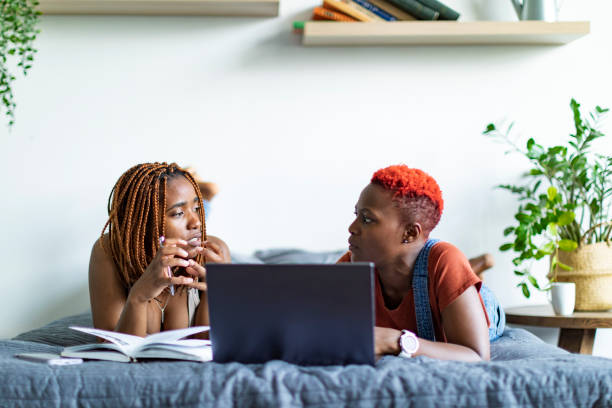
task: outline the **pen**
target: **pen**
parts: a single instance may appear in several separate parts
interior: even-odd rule
[[[165,236],[161,236],[160,235],[159,240],[160,249],[164,247]],[[174,296],[175,294],[175,289],[173,284],[172,283],[169,287],[170,292],[171,296]],[[171,270],[170,266],[167,266],[166,269],[167,275],[170,279],[172,276]]]

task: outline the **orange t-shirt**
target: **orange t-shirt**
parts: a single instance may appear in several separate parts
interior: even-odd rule
[[[468,288],[474,285],[479,292],[482,282],[472,270],[468,260],[461,251],[450,243],[438,242],[430,250],[428,261],[428,284],[429,298],[435,334],[437,341],[447,341],[442,325],[441,312]],[[407,329],[417,334],[417,328],[414,297],[412,289],[406,294],[396,309],[389,309],[385,306],[380,279],[376,270],[375,289],[375,304],[376,326],[393,328],[398,330]],[[350,251],[342,256],[338,262],[350,262]],[[488,324],[490,324],[483,301],[479,294],[480,301]]]

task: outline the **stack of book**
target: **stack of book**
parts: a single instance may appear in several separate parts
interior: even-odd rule
[[[436,0],[323,0],[322,6],[316,7],[313,11],[313,20],[329,20],[347,22],[361,22],[411,20],[457,20],[460,15],[456,11]]]

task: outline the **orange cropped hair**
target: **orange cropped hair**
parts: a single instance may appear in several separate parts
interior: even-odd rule
[[[113,259],[119,272],[119,277],[124,286],[129,289],[144,272],[154,257],[159,247],[159,237],[165,235],[166,192],[168,180],[178,176],[184,176],[192,185],[200,203],[198,212],[201,225],[202,240],[206,240],[206,232],[204,212],[201,193],[196,182],[191,174],[174,163],[143,163],[135,166],[126,171],[117,181],[110,194],[108,204],[109,217],[102,231],[101,238],[102,246]],[[105,243],[104,235],[108,226],[109,248]],[[202,265],[203,256],[198,254],[195,260]]]
[[[409,167],[405,165],[393,165],[376,171],[371,179],[371,183],[376,184],[388,190],[393,192],[393,198],[402,204],[401,207],[409,211],[408,217],[416,217],[423,225],[424,229],[428,232],[432,230],[438,223],[442,214],[444,205],[442,197],[442,193],[435,179],[421,170]]]

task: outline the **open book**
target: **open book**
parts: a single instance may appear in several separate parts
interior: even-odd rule
[[[182,329],[164,331],[144,337],[86,327],[71,326],[72,329],[91,334],[106,340],[111,343],[100,343],[79,345],[67,347],[61,352],[61,356],[70,357],[77,357],[85,359],[107,360],[121,362],[137,361],[139,359],[172,359],[198,361],[204,362],[212,360],[212,349],[210,340],[184,339],[184,337],[209,330],[209,326],[198,326]]]

